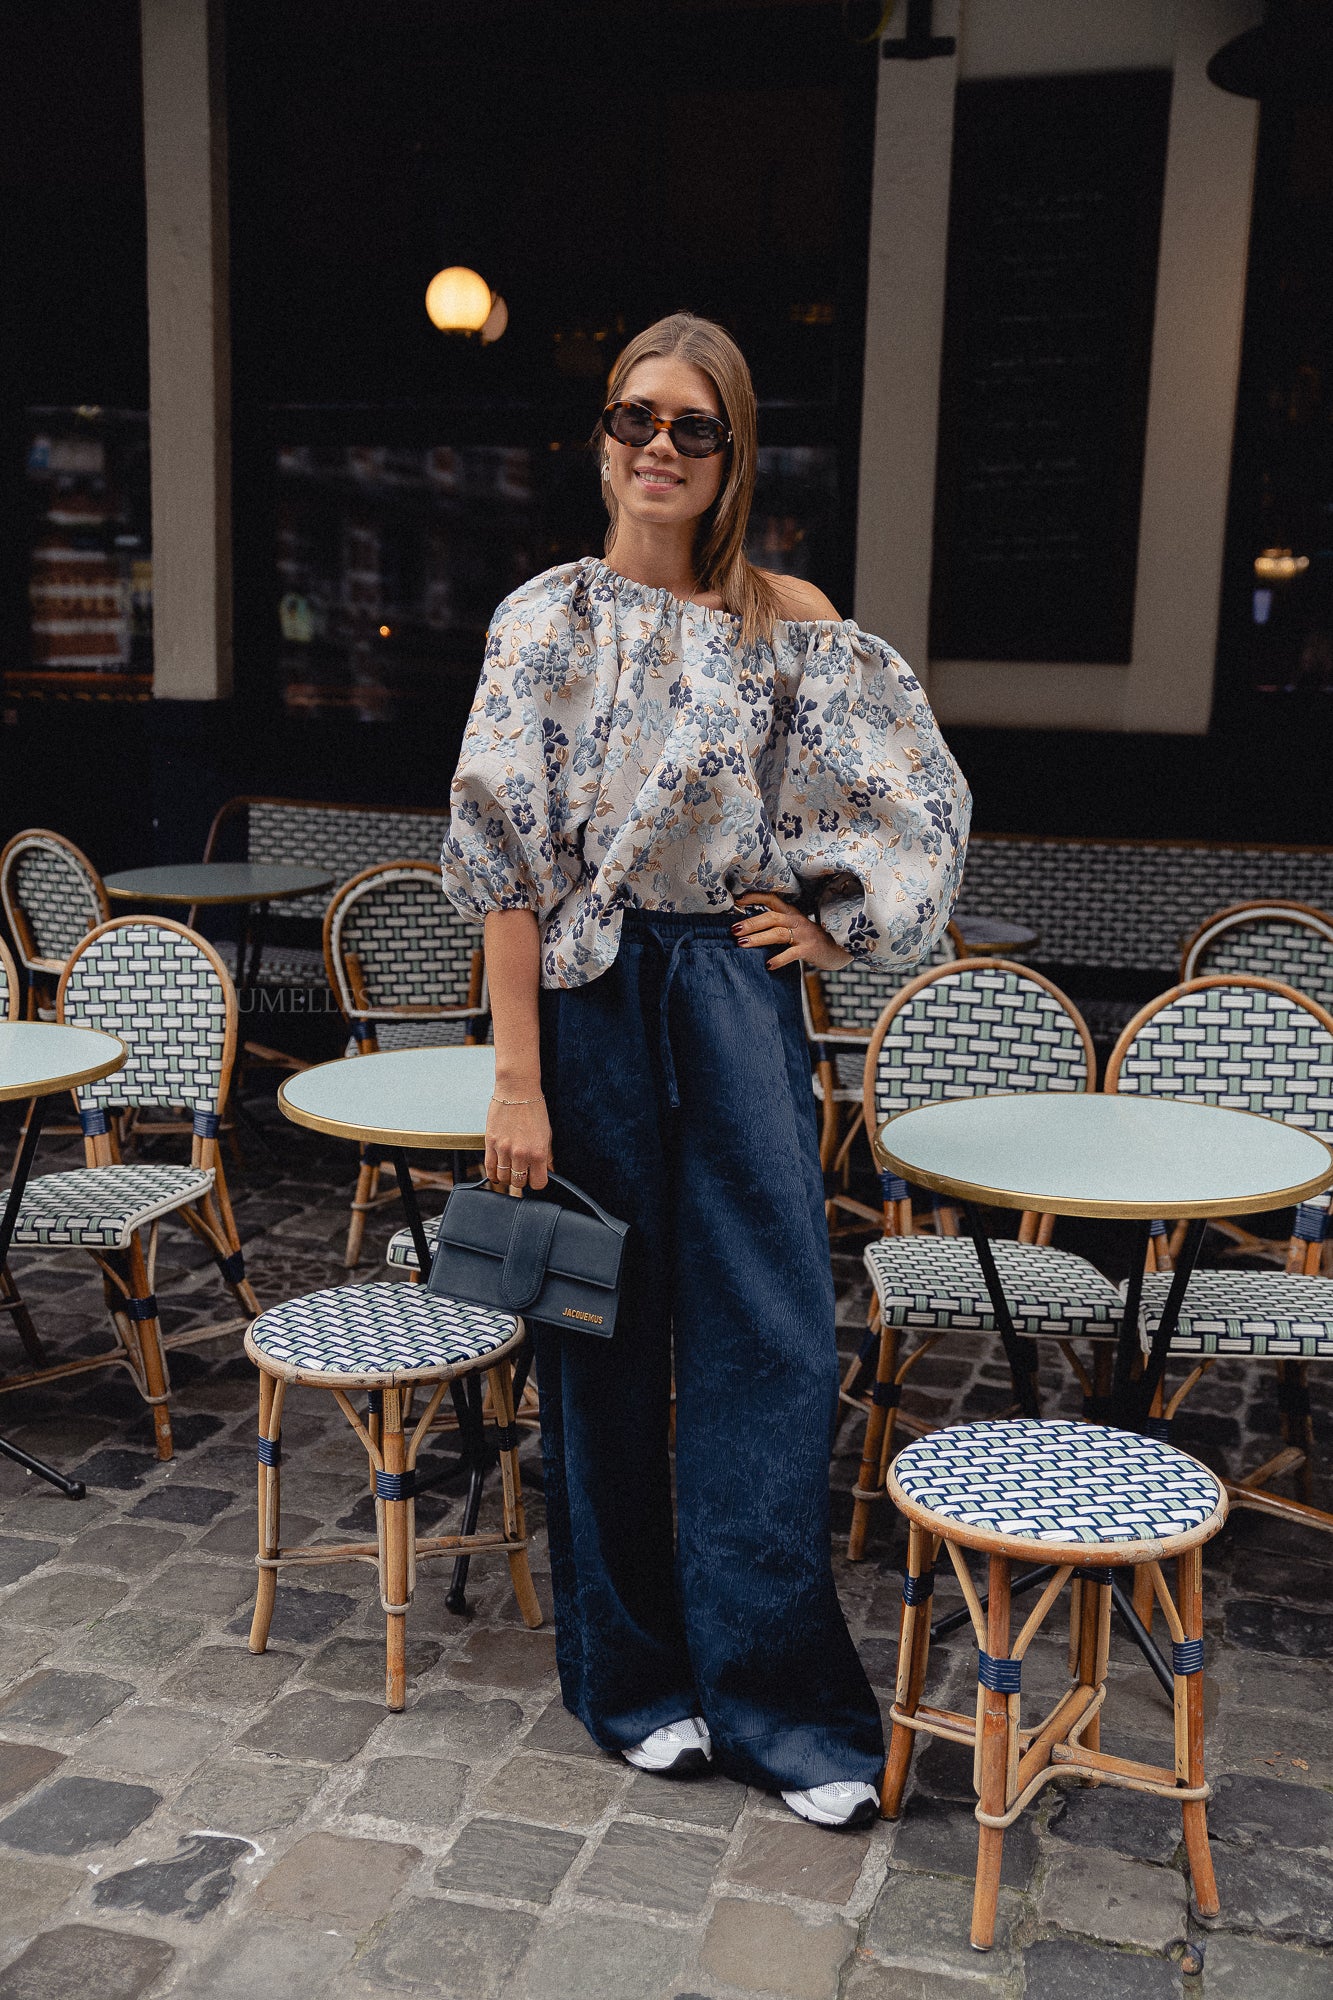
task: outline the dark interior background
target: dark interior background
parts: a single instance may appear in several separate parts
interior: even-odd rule
[[[426,723],[295,714],[278,700],[276,454],[289,446],[507,446],[560,456],[540,554],[551,560],[601,544],[596,482],[581,453],[618,338],[681,304],[727,322],[752,359],[765,444],[821,447],[836,458],[836,530],[822,539],[810,573],[842,605],[850,605],[876,50],[855,41],[856,13],[839,5],[612,4],[534,8],[524,0],[231,1],[228,13],[235,428],[236,698],[221,704],[5,698],[0,832],[50,822],[84,844],[102,869],[197,855],[215,804],[240,790],[436,804],[444,797],[475,668],[445,661]],[[1333,143],[1329,107],[1264,107],[1213,729],[1206,738],[961,729],[950,732],[987,830],[1328,840],[1327,775],[1333,728],[1330,330],[1333,325]],[[0,398],[0,501],[10,522],[23,516],[25,413],[36,405],[147,408],[147,349],[138,28],[135,0],[18,0],[5,17],[11,110],[0,134],[0,195],[11,224],[3,330],[13,365]],[[510,331],[486,350],[435,335],[421,305],[427,278],[453,261],[473,264],[509,302]],[[13,533],[0,543],[0,644],[9,663],[29,650],[26,547]],[[1254,557],[1270,545],[1308,553],[1311,566],[1256,615]]]

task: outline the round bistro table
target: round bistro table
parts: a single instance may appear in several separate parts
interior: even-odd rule
[[[952,921],[962,939],[965,957],[997,955],[1001,956],[1030,951],[1039,941],[1039,934],[1033,927],[998,917],[955,912]]]
[[[240,906],[246,911],[237,951],[237,985],[256,983],[262,957],[262,922],[252,919],[252,909],[262,910],[270,903],[313,894],[332,886],[336,876],[326,868],[279,864],[231,862],[200,862],[146,867],[117,873],[103,879],[109,897],[120,902],[165,904],[182,908]]]
[[[416,1148],[455,1154],[454,1181],[460,1180],[460,1155],[484,1148],[487,1110],[495,1087],[495,1053],[492,1045],[431,1047],[380,1052],[328,1061],[286,1079],[278,1091],[278,1103],[289,1120],[316,1131],[381,1149],[390,1156],[423,1281],[431,1269],[431,1252],[412,1180],[408,1152]],[[470,1479],[461,1532],[475,1532],[487,1472],[498,1456],[485,1441],[479,1375],[450,1385],[461,1446],[459,1464],[417,1480],[417,1493],[465,1469]],[[464,1613],[469,1556],[458,1556],[446,1601],[449,1610]],[[515,1402],[521,1402],[527,1367],[521,1360],[514,1381]]]
[[[48,1022],[0,1023],[0,1102],[32,1100],[32,1110],[0,1221],[0,1270],[4,1269],[43,1122],[48,1098],[99,1080],[123,1067],[127,1051],[118,1038],[98,1031]],[[85,1487],[0,1437],[0,1453],[73,1498],[83,1498]]]
[[[1127,1095],[1039,1092],[945,1100],[904,1112],[881,1127],[879,1144],[888,1165],[905,1179],[959,1202],[971,1232],[1024,1416],[1038,1416],[1036,1399],[982,1218],[981,1205],[1080,1217],[1118,1219],[1138,1224],[1118,1337],[1113,1390],[1101,1420],[1140,1432],[1150,1428],[1150,1414],[1208,1217],[1259,1213],[1297,1204],[1333,1182],[1333,1158],[1324,1143],[1302,1131],[1251,1113],[1189,1102]],[[1188,1218],[1186,1236],[1142,1378],[1134,1383],[1142,1282],[1152,1221]],[[1114,1604],[1164,1688],[1172,1686],[1169,1671],[1119,1584],[1112,1582]],[[1020,1580],[1028,1588],[1050,1573],[1041,1569]],[[965,1621],[965,1612],[937,1628]]]

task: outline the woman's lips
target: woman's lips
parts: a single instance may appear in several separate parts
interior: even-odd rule
[[[666,491],[684,483],[683,479],[678,476],[662,471],[642,469],[635,471],[634,476],[637,481],[651,489]]]

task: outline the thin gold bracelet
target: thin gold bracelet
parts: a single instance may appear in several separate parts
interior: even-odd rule
[[[506,1099],[494,1094],[491,1101],[506,1106],[517,1106],[528,1105],[538,1102],[544,1101],[544,1093],[539,1092],[537,1097],[521,1100],[514,1100]]]

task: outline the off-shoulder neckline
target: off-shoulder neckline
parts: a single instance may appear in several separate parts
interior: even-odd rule
[[[694,600],[680,598],[664,587],[647,586],[625,576],[600,558],[587,557],[573,565],[585,577],[593,578],[609,587],[625,601],[657,609],[671,608],[680,613],[686,612],[738,631],[742,622],[739,615],[721,608],[706,606]],[[824,619],[802,620],[775,619],[773,628],[800,633],[820,630],[837,631],[860,631],[854,619]]]

